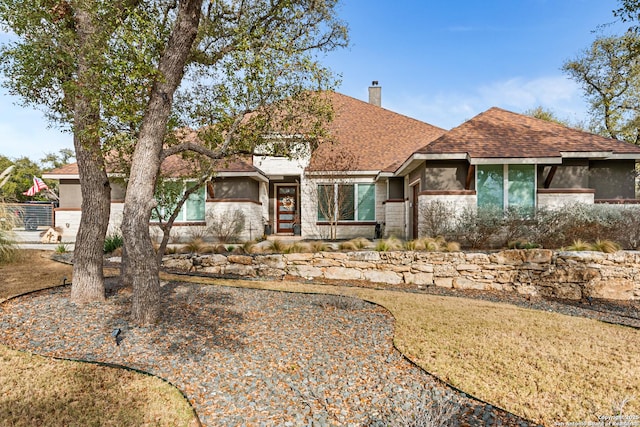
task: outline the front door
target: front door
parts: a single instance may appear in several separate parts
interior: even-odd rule
[[[297,205],[298,201],[297,192],[297,186],[294,185],[290,186],[277,186],[277,203],[276,212],[277,224],[276,233],[289,233],[293,234],[293,226],[298,216],[297,213],[298,212]]]

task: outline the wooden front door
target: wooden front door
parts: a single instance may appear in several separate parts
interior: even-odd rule
[[[277,221],[276,233],[289,233],[293,234],[293,225],[298,216],[298,187],[293,185],[291,186],[277,186],[277,207],[276,216]]]

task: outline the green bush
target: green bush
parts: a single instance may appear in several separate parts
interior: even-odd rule
[[[112,233],[105,237],[104,246],[103,250],[105,254],[109,254],[113,252],[117,249],[123,247],[123,238],[120,234],[116,233]]]

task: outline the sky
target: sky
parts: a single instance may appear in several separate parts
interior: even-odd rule
[[[322,61],[341,77],[339,92],[366,101],[371,81],[378,81],[382,89],[382,107],[449,130],[493,106],[520,113],[538,106],[551,110],[560,118],[576,121],[587,119],[587,106],[580,87],[561,71],[562,63],[574,58],[590,45],[599,31],[621,34],[625,27],[614,21],[612,10],[619,6],[616,0],[343,0],[338,9],[340,17],[349,25],[350,47],[327,54]],[[42,111],[19,106],[19,100],[8,95],[4,89],[0,89],[0,154],[14,159],[25,156],[38,161],[47,153],[73,147],[71,134],[49,127]],[[0,34],[0,44],[8,40],[6,34]]]

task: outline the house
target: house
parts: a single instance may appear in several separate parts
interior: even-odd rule
[[[635,200],[635,167],[640,155],[640,147],[493,107],[450,131],[381,108],[381,88],[374,84],[369,90],[369,103],[337,93],[330,93],[335,116],[329,126],[332,142],[322,144],[309,156],[293,159],[259,154],[233,159],[220,168],[204,189],[190,197],[175,225],[180,234],[187,235],[189,229],[205,226],[241,210],[246,218],[242,240],[253,239],[267,232],[288,235],[299,234],[306,238],[329,238],[374,237],[378,233],[413,239],[419,235],[420,209],[431,201],[440,200],[459,206],[481,207],[492,206],[529,209],[558,206],[573,201],[589,203]],[[68,165],[48,173],[44,177],[60,180],[60,207],[56,211],[56,224],[65,230],[65,241],[75,235],[81,214],[79,184],[76,165]],[[117,184],[112,191],[112,222],[115,227],[121,218],[123,191]],[[167,160],[165,173],[180,175],[180,160]]]

